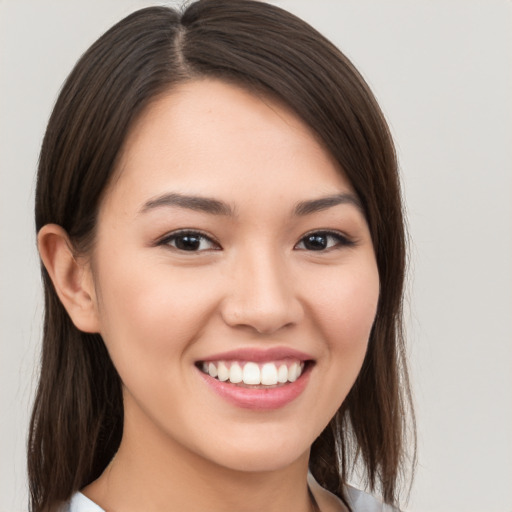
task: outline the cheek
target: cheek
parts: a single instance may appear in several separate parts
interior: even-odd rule
[[[357,350],[362,345],[366,346],[375,317],[379,298],[379,280],[376,265],[372,264],[362,268],[341,273],[338,279],[332,279],[324,285],[317,295],[316,307],[317,317],[332,350],[340,348]]]
[[[369,264],[344,270],[334,279],[327,280],[324,286],[318,290],[315,313],[317,331],[321,331],[326,357],[321,359],[319,370],[325,373],[324,387],[323,391],[329,412],[332,416],[346,398],[360,371],[366,354],[369,338],[375,317],[379,298],[379,279],[376,265],[371,260]]]
[[[184,346],[191,341],[214,309],[216,299],[211,286],[205,287],[198,271],[195,276],[183,271],[174,271],[164,265],[148,265],[136,267],[138,271],[133,272],[128,265],[119,262],[114,266],[105,266],[98,272],[99,292],[99,306],[101,333],[110,352],[115,366],[137,360],[141,371],[145,361],[154,361],[163,365],[171,358],[179,358]]]

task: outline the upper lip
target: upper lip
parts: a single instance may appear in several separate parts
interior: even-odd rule
[[[251,348],[247,347],[215,354],[199,360],[202,362],[225,361],[235,360],[238,361],[267,362],[285,359],[296,359],[300,361],[306,361],[314,359],[310,354],[291,348],[285,347],[274,347],[265,349]]]

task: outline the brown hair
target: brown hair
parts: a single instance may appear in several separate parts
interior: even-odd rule
[[[370,229],[377,260],[381,288],[379,305],[363,367],[344,404],[311,448],[310,470],[320,484],[346,501],[344,486],[357,458],[361,462],[370,489],[379,489],[387,503],[397,504],[399,479],[406,454],[407,417],[413,418],[403,341],[401,311],[405,262],[404,228],[395,152],[386,122],[368,86],[347,58],[312,27],[282,9],[254,0],[202,0],[187,7],[182,13],[166,7],[145,8],[130,15],[106,32],[81,58],[66,81],[51,115],[41,149],[36,194],[36,230],[48,223],[60,224],[67,232],[77,251],[87,251],[93,243],[97,212],[129,128],[149,102],[178,83],[200,77],[217,77],[277,97],[297,113],[314,131],[344,171],[361,200]],[[121,383],[100,336],[81,332],[72,323],[55,292],[44,266],[45,312],[41,372],[30,428],[28,458],[32,512],[46,511],[98,477],[114,455],[122,438],[123,420]]]

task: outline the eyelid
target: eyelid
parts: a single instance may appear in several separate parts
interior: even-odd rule
[[[194,253],[203,252],[213,250],[218,250],[222,249],[221,245],[212,235],[208,234],[201,230],[190,228],[182,228],[168,233],[156,240],[154,244],[156,246],[167,246],[175,249],[180,252],[187,252],[172,246],[169,242],[180,236],[189,235],[193,235],[207,240],[216,247],[210,249],[204,249],[196,251],[188,251]],[[344,233],[336,230],[328,229],[315,229],[303,234],[297,243],[295,244],[294,249],[298,249],[297,246],[302,243],[308,236],[315,235],[322,235],[335,238],[339,242],[334,245],[317,252],[323,252],[342,247],[351,247],[356,245],[356,241]],[[304,247],[299,250],[309,250]]]
[[[314,251],[317,252],[324,252],[341,247],[352,247],[356,245],[356,241],[351,237],[344,233],[336,230],[328,229],[316,229],[308,232],[303,235],[294,247],[295,250],[299,244],[303,243],[305,239],[309,236],[314,235],[322,235],[334,237],[338,240],[338,243],[331,247],[328,247],[322,251]],[[304,248],[305,249],[297,249],[300,250],[308,250]]]
[[[180,252],[184,252],[197,253],[214,250],[218,250],[222,249],[219,242],[212,235],[208,234],[201,230],[192,228],[180,228],[180,229],[167,233],[156,241],[154,245],[157,246],[167,246]],[[177,248],[172,246],[169,242],[174,239],[180,236],[189,235],[194,235],[202,238],[207,240],[215,246],[214,248],[210,249],[206,249],[195,251],[183,251]]]

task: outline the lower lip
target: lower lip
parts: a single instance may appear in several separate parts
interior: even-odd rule
[[[260,410],[271,410],[278,409],[285,406],[297,398],[304,390],[308,382],[312,367],[308,365],[305,370],[295,382],[289,382],[283,385],[271,388],[250,388],[242,387],[226,382],[222,382],[198,370],[201,376],[206,383],[216,393],[229,402],[238,407],[247,409]]]

